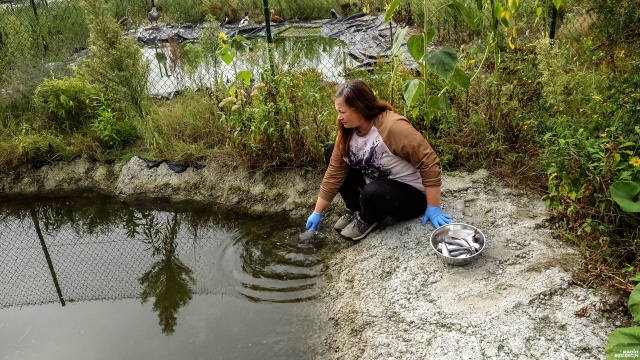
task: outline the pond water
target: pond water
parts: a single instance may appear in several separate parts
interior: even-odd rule
[[[144,201],[126,202],[103,196],[87,195],[72,198],[8,201],[0,203],[0,341],[0,359],[147,359],[312,359],[323,353],[319,338],[323,325],[314,314],[323,281],[323,265],[333,252],[322,238],[315,238],[308,242],[299,241],[300,224],[279,218],[256,218],[204,205]]]
[[[148,86],[149,93],[153,96],[160,97],[170,97],[176,92],[186,88],[215,87],[221,79],[227,83],[235,78],[235,71],[251,70],[255,79],[259,78],[260,72],[267,64],[266,40],[259,38],[251,38],[250,47],[236,46],[237,56],[232,64],[228,65],[213,56],[214,62],[201,62],[198,66],[187,71],[186,61],[180,56],[181,52],[171,48],[175,45],[163,44],[159,46],[146,46],[142,48],[143,58],[150,63],[150,72]],[[283,70],[293,70],[314,69],[321,73],[326,81],[340,83],[344,81],[344,75],[349,69],[357,66],[358,62],[344,53],[345,44],[338,40],[314,36],[312,37],[282,37],[274,39],[272,46],[273,57],[276,64]],[[184,49],[185,44],[176,45]]]

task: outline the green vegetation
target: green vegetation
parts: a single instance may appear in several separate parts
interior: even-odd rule
[[[622,358],[637,358],[640,354],[640,327],[636,326],[624,327],[616,329],[609,335],[607,343],[605,347],[605,353],[607,360],[612,360]],[[629,296],[627,306],[632,316],[635,323],[640,323],[640,288],[637,284]],[[640,281],[640,272],[628,280],[635,282]]]
[[[595,0],[588,6],[581,1],[522,1],[428,2],[414,0],[390,1],[387,10],[377,2],[287,2],[271,1],[272,7],[289,19],[326,18],[331,7],[344,13],[366,10],[420,26],[400,29],[396,41],[406,34],[410,41],[409,52],[419,65],[420,74],[403,66],[398,49],[390,63],[381,61],[370,70],[351,71],[348,76],[362,78],[370,83],[379,97],[387,99],[417,127],[438,151],[444,169],[489,169],[514,185],[540,192],[560,226],[561,237],[581,250],[588,261],[576,280],[587,284],[600,280],[630,292],[629,277],[640,267],[640,219],[638,213],[640,190],[640,26],[640,13],[632,1]],[[147,94],[148,68],[135,41],[123,35],[116,21],[130,6],[136,24],[144,22],[147,4],[127,0],[105,4],[100,0],[85,0],[83,8],[61,1],[57,12],[68,14],[44,25],[45,10],[38,20],[26,7],[16,9],[32,22],[16,22],[14,14],[0,13],[0,163],[6,167],[68,159],[81,155],[101,160],[126,158],[134,154],[186,162],[214,161],[262,167],[323,167],[322,150],[336,136],[332,95],[336,85],[314,68],[303,65],[312,57],[322,57],[321,50],[305,54],[285,44],[265,46],[237,37],[219,36],[218,22],[224,14],[238,19],[245,9],[261,9],[261,1],[236,0],[227,5],[214,1],[165,2],[161,22],[204,21],[208,23],[198,43],[161,45],[167,76],[183,76],[198,85],[196,89],[182,91],[170,100],[151,99]],[[68,61],[79,48],[88,48],[91,56],[77,63],[75,69],[42,66],[52,61]],[[554,5],[558,13],[557,41],[548,40],[549,11]],[[88,30],[89,37],[59,37],[72,26]],[[220,76],[223,65],[233,69],[232,76]],[[254,67],[251,71],[238,67],[239,60]],[[434,52],[424,50],[429,44],[440,47]],[[287,56],[272,53],[279,45]],[[454,29],[439,27],[449,19]],[[318,40],[319,50],[327,44]],[[211,77],[202,76],[203,67]],[[428,22],[420,21],[428,13]]]

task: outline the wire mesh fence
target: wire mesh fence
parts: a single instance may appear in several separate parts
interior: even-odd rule
[[[429,24],[437,29],[436,43],[461,45],[479,36],[478,32],[469,28],[464,21],[445,5],[451,1],[428,0],[426,7],[423,1],[411,0],[401,2],[391,24],[384,23],[385,3],[376,1],[298,0],[239,0],[227,2],[210,0],[107,0],[108,13],[103,21],[116,23],[121,27],[124,35],[137,41],[149,66],[148,92],[155,96],[168,96],[187,87],[214,86],[221,81],[228,81],[234,72],[249,69],[257,79],[270,60],[266,51],[268,39],[273,41],[274,62],[282,69],[313,69],[321,72],[327,81],[341,81],[352,69],[365,66],[389,53],[394,34],[400,26],[407,25],[420,32],[426,11]],[[89,28],[83,0],[0,0],[0,94],[15,90],[17,81],[23,89],[54,73],[68,74],[78,58],[88,56]],[[564,40],[577,40],[597,19],[593,4],[583,1],[568,1],[557,11],[551,1],[539,1],[532,5],[521,3],[519,31],[520,38],[548,36]],[[206,30],[214,34],[244,35],[250,42],[236,49],[237,55],[233,64],[226,64],[206,46],[194,47]],[[486,9],[479,9],[480,15],[487,16]],[[156,8],[157,18],[151,12],[152,6]]]

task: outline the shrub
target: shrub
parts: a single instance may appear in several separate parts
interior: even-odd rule
[[[110,103],[105,99],[104,94],[93,98],[93,106],[95,110],[93,119],[90,126],[100,139],[102,147],[107,150],[114,149],[119,149],[133,142],[138,136],[135,124],[125,119],[118,119],[117,115],[112,108]]]
[[[84,78],[103,87],[108,97],[114,100],[114,104],[126,106],[123,111],[127,112],[127,105],[141,117],[145,117],[148,112],[147,105],[147,85],[149,69],[149,64],[142,59],[142,52],[132,39],[123,37],[122,33],[115,21],[103,21],[109,17],[103,1],[99,0],[84,0],[89,22],[90,36],[89,41],[91,57],[83,61],[79,73]]]
[[[41,85],[37,88],[34,94],[36,101],[46,106],[49,114],[49,118],[58,129],[68,132],[80,129],[88,123],[92,116],[94,111],[92,102],[94,97],[98,96],[100,89],[82,78],[76,77],[65,77],[58,79],[54,78],[46,78]]]

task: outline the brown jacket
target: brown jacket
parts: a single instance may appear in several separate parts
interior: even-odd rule
[[[355,135],[353,131],[346,154],[336,146],[334,150],[327,169],[320,187],[319,198],[331,202],[338,192],[348,173],[350,166],[361,168],[367,182],[379,178],[390,178],[410,184],[424,192],[425,188],[441,186],[441,170],[439,166],[439,159],[428,142],[409,122],[406,118],[392,111],[386,111],[372,120],[373,125],[369,133],[362,137]],[[338,137],[336,144],[341,141]]]

